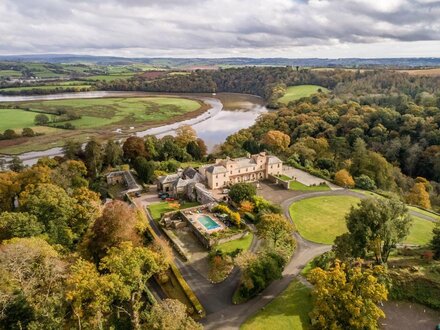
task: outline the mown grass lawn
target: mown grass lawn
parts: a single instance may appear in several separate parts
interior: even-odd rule
[[[319,243],[328,244],[332,244],[336,237],[347,231],[345,220],[345,215],[349,212],[351,207],[355,206],[359,203],[360,199],[352,196],[324,196],[305,199],[292,204],[289,209],[290,215],[294,222],[297,229],[301,236],[308,240]]]
[[[310,293],[310,289],[306,287],[298,281],[294,280],[289,284],[288,288],[260,311],[241,325],[240,329],[243,330],[293,330],[310,329],[310,323],[308,314],[312,309],[312,303]]]
[[[412,216],[413,222],[412,227],[411,225],[409,236],[405,239],[404,243],[420,245],[427,245],[432,238],[432,231],[435,226],[435,223],[423,219],[416,216]]]
[[[278,99],[278,102],[285,104],[287,104],[292,101],[305,97],[307,97],[313,94],[318,92],[319,88],[323,92],[328,92],[328,89],[325,88],[321,86],[315,85],[299,85],[297,86],[292,86],[288,87],[286,92],[285,95]]]
[[[162,212],[163,213],[164,213],[176,210],[174,208],[170,207],[170,203],[165,201],[166,202],[163,202],[153,203],[148,206],[148,208],[153,219],[157,221],[160,220]],[[184,202],[186,203],[180,205],[180,209],[183,209],[193,207],[199,205],[199,203],[197,202]]]
[[[304,191],[327,191],[331,190],[329,186],[327,184],[323,184],[318,186],[307,186],[297,181],[291,181],[289,184],[289,189],[293,190]]]
[[[250,231],[247,235],[239,239],[224,243],[219,245],[215,247],[218,251],[219,250],[223,251],[223,253],[229,253],[235,251],[236,249],[240,249],[244,251],[248,250],[250,247],[253,239],[253,235]]]

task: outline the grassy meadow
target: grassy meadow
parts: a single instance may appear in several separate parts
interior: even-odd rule
[[[310,329],[311,327],[308,314],[312,309],[312,302],[310,293],[310,289],[305,286],[297,280],[293,280],[289,285],[286,290],[274,299],[256,314],[247,320],[241,325],[240,330],[284,330],[288,329],[301,330]]]
[[[0,109],[0,131],[2,132],[7,129],[20,130],[26,127],[34,127],[34,119],[37,113],[15,109]]]
[[[285,95],[278,99],[278,102],[285,104],[287,104],[292,101],[297,100],[304,97],[307,97],[313,94],[318,92],[319,88],[320,89],[324,92],[328,92],[328,89],[325,88],[321,86],[315,85],[301,85],[297,86],[289,86],[286,91]]]

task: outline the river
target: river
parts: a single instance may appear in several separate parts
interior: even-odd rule
[[[169,95],[189,97],[196,99],[201,100],[210,106],[210,109],[197,117],[174,123],[160,126],[141,131],[134,133],[138,136],[153,135],[160,137],[168,134],[173,135],[176,129],[181,125],[186,124],[190,125],[196,130],[198,137],[202,138],[208,146],[208,150],[212,151],[215,145],[222,143],[230,135],[244,128],[251,126],[260,115],[268,111],[262,99],[256,96],[251,95],[228,93],[220,93],[216,95],[204,94],[170,94],[160,93],[160,95]],[[27,96],[0,96],[0,102],[14,102],[36,100],[46,100],[80,98],[94,98],[135,96],[158,95],[158,93],[145,93],[102,91],[94,92],[64,93],[47,95]],[[18,156],[23,160],[24,164],[29,165],[36,163],[39,158],[46,156],[55,156],[62,155],[62,148],[56,147],[41,151],[34,151],[24,153]],[[3,157],[6,161],[10,161],[10,157]]]

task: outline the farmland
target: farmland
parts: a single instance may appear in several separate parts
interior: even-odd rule
[[[147,97],[129,97],[85,99],[74,99],[31,101],[12,103],[20,109],[10,109],[0,110],[0,128],[4,130],[10,128],[18,131],[25,127],[35,127],[33,121],[36,113],[45,113],[58,124],[68,123],[74,126],[74,130],[57,129],[49,127],[36,126],[36,131],[45,131],[49,135],[36,137],[23,141],[19,139],[15,140],[1,141],[0,146],[4,153],[18,153],[33,150],[41,150],[47,148],[49,139],[53,147],[53,142],[68,138],[77,138],[82,141],[88,137],[102,134],[109,135],[112,129],[118,128],[127,129],[132,126],[138,128],[146,128],[154,126],[160,123],[169,123],[184,119],[206,110],[207,106],[196,100],[177,97],[159,97],[149,96]],[[59,112],[67,114],[74,115],[75,119],[69,120],[60,120]],[[7,104],[6,108],[13,104]]]
[[[288,87],[286,92],[285,95],[278,99],[278,102],[285,104],[287,104],[292,101],[297,100],[304,97],[307,97],[313,94],[318,92],[320,90],[324,92],[328,92],[329,91],[325,88],[320,86],[314,85],[301,85],[297,86],[292,86]]]

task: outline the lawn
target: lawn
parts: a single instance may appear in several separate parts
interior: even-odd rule
[[[162,202],[154,203],[149,205],[148,208],[153,219],[157,221],[160,220],[162,212],[163,213],[170,212],[175,210],[176,209],[170,207],[168,202],[164,201],[166,202]],[[197,202],[185,202],[185,203],[181,205],[180,209],[183,209],[193,207],[199,205],[199,203]]]
[[[95,128],[117,123],[128,124],[128,123],[153,122],[164,121],[168,119],[194,111],[200,108],[200,103],[194,100],[174,97],[129,97],[125,98],[107,98],[85,99],[73,99],[38,101],[33,101],[17,102],[19,106],[31,109],[37,111],[41,111],[51,113],[57,113],[60,109],[83,116],[82,118],[70,121],[77,129],[86,128]]]
[[[349,196],[324,196],[305,199],[291,205],[289,211],[297,229],[301,236],[311,241],[326,244],[333,244],[335,238],[347,231],[345,221],[345,216],[350,210],[351,206],[356,206],[361,199]],[[432,229],[436,225],[432,222],[413,216],[414,221],[407,238],[404,243],[420,245],[426,245],[430,240],[432,236]]]
[[[290,215],[294,222],[297,229],[301,236],[308,240],[319,243],[328,244],[332,244],[337,236],[346,232],[345,215],[349,212],[351,207],[355,206],[359,203],[360,199],[355,197],[347,196],[324,196],[305,199],[292,204],[289,209]]]
[[[285,291],[273,300],[261,310],[241,325],[240,330],[283,330],[290,329],[295,330],[310,329],[310,323],[308,314],[312,309],[312,304],[310,292],[310,289],[305,286],[297,280],[293,280]]]
[[[329,186],[327,184],[323,184],[318,186],[307,186],[297,181],[291,181],[289,184],[289,189],[293,190],[304,191],[327,191],[331,190]]]
[[[432,231],[435,226],[435,223],[425,220],[416,216],[412,216],[413,220],[413,224],[410,230],[410,232],[404,243],[420,245],[427,245],[430,241],[432,237]]]
[[[248,250],[250,248],[253,238],[253,234],[249,232],[247,235],[239,239],[224,243],[217,246],[216,247],[217,250],[221,250],[224,253],[229,253],[235,251],[236,249],[240,249],[244,251]]]
[[[15,109],[0,109],[0,131],[2,132],[7,129],[12,129],[17,130],[16,133],[20,133],[20,130],[25,127],[34,127],[34,119],[37,113]]]
[[[22,75],[22,73],[20,71],[10,70],[0,70],[0,77],[16,77],[14,78],[21,77]]]
[[[288,87],[286,92],[285,95],[278,99],[278,102],[285,104],[287,104],[292,101],[305,97],[307,97],[313,94],[318,92],[319,88],[320,89],[324,92],[328,92],[328,89],[325,88],[321,86],[315,85],[300,85],[296,86],[292,86]]]

